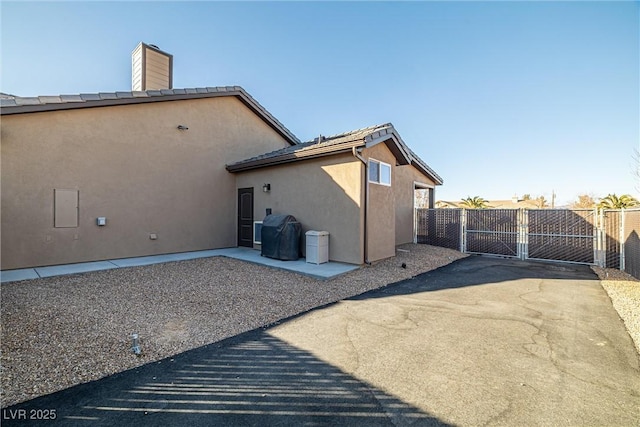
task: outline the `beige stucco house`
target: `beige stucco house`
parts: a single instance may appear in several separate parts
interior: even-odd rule
[[[290,213],[302,222],[303,230],[324,230],[330,233],[330,259],[357,264],[375,261],[395,255],[395,245],[414,241],[414,191],[418,188],[433,189],[442,182],[441,178],[409,149],[391,124],[384,124],[328,137],[319,137],[312,141],[288,147],[227,165],[227,170],[235,174],[238,188],[262,188],[265,184],[269,184],[269,192],[260,191],[254,195],[254,212],[260,214],[271,208],[274,213]]]
[[[394,256],[396,245],[413,240],[413,197],[415,188],[435,188],[443,180],[409,149],[392,125],[386,124],[302,143],[241,87],[212,88],[155,90],[31,98],[10,97],[1,100],[1,264],[2,270],[238,246],[259,247],[252,222],[262,220],[268,208],[274,213],[293,214],[301,223],[304,230],[322,230],[330,232],[330,260],[359,264]]]

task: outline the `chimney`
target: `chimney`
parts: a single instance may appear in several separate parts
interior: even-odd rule
[[[156,46],[140,42],[136,48],[132,51],[132,91],[138,91],[172,89],[173,85],[172,79],[173,77],[173,56],[161,50]]]

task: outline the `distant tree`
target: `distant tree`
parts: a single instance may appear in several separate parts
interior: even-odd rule
[[[577,209],[593,209],[596,205],[596,203],[594,199],[591,195],[587,194],[581,194],[583,195],[578,195],[578,200],[571,205],[572,208]]]
[[[618,197],[615,193],[614,194],[610,194],[600,200],[598,204],[598,208],[603,209],[620,209],[634,207],[640,205],[639,201],[633,197],[627,194],[622,195]]]
[[[531,195],[527,193],[522,196],[522,200],[526,201],[531,200]]]
[[[460,204],[464,207],[472,209],[484,209],[489,207],[488,202],[488,201],[478,196],[474,196],[473,198],[471,197],[467,197],[466,199],[462,199]]]
[[[427,189],[417,189],[414,191],[414,195],[415,207],[418,208],[429,208],[429,190]]]
[[[536,206],[541,209],[544,208],[548,207],[548,203],[545,198],[544,196],[539,196],[539,197],[535,199]]]

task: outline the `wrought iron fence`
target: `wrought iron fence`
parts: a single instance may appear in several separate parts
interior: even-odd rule
[[[599,211],[594,210],[541,209],[529,210],[501,209],[416,209],[415,222],[415,242],[456,249],[463,252],[489,254],[526,259],[537,259],[597,265],[623,270],[640,279],[640,209]]]

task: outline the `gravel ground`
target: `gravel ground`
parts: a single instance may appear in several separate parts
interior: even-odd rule
[[[601,281],[603,287],[609,296],[614,307],[623,321],[628,332],[635,344],[637,350],[640,352],[640,280],[636,279],[628,274],[616,269],[592,267],[592,270],[597,274]]]
[[[0,352],[1,406],[4,407],[157,360],[275,322],[281,319],[434,269],[466,256],[456,251],[432,246],[407,244],[402,246],[395,257],[327,281],[320,281],[304,276],[222,257],[176,262],[1,284],[1,345]],[[131,352],[131,333],[139,333],[142,355],[136,356]]]

